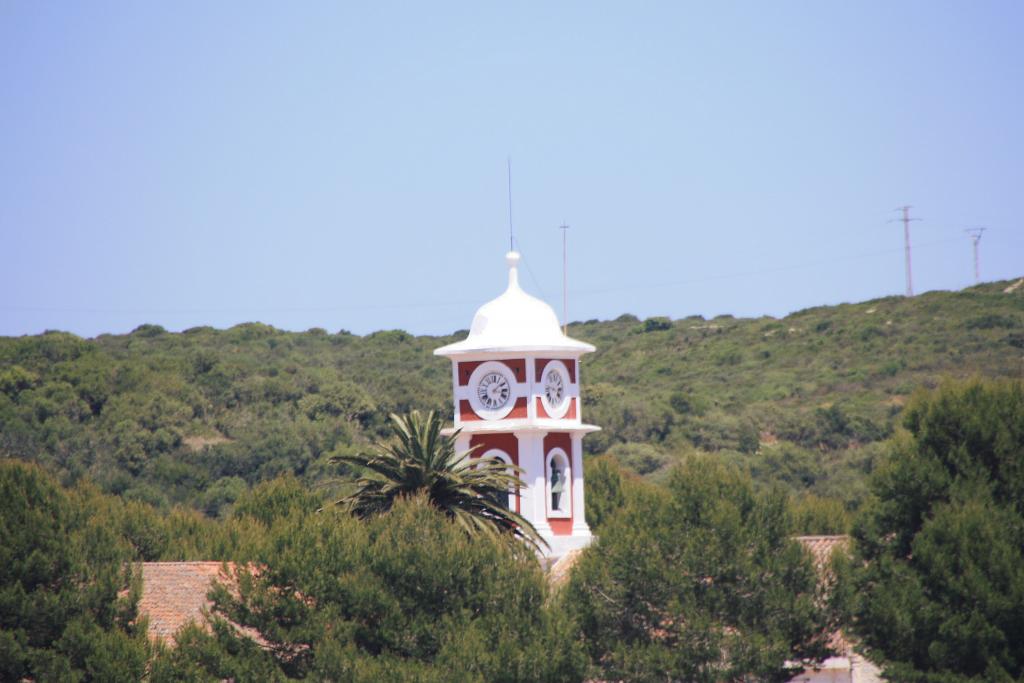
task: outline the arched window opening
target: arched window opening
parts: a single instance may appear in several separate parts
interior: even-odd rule
[[[546,460],[547,506],[549,517],[569,517],[571,513],[571,473],[569,465],[569,460],[565,452],[558,447],[550,451]]]
[[[497,494],[493,500],[493,502],[504,507],[509,510],[515,511],[516,488],[513,486],[509,488],[507,495]],[[497,460],[509,466],[509,469],[505,472],[510,475],[514,475],[514,471],[511,468],[512,464],[512,460],[505,452],[498,449],[490,449],[481,456],[482,459],[487,458]]]

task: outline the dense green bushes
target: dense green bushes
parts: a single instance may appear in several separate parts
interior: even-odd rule
[[[756,493],[748,477],[709,458],[685,459],[673,472],[666,488],[638,490],[599,526],[599,542],[583,555],[562,600],[567,611],[574,615],[595,668],[594,675],[603,680],[676,681],[786,680],[785,661],[821,658],[833,621],[822,607],[815,573],[809,558],[791,536],[792,530],[785,497],[777,493]]]
[[[91,507],[87,496],[65,492],[37,467],[0,460],[0,680],[135,682],[143,678],[150,649],[143,625],[136,622],[138,582],[134,582],[127,545]]]
[[[164,514],[147,505],[104,494],[84,483],[65,491],[37,467],[7,462],[0,469],[0,491],[4,496],[4,567],[0,621],[4,678],[34,674],[43,681],[59,670],[79,671],[85,680],[141,680],[148,669],[150,681],[239,680],[571,681],[619,670],[640,681],[655,671],[687,676],[704,671],[716,644],[730,648],[729,672],[753,672],[771,680],[785,660],[810,654],[816,646],[812,631],[827,628],[820,610],[809,608],[814,576],[798,546],[786,542],[789,529],[784,496],[759,494],[739,471],[695,459],[672,473],[668,493],[620,470],[611,457],[595,460],[588,477],[592,521],[602,541],[584,555],[579,576],[561,594],[551,595],[532,552],[483,535],[472,539],[422,499],[402,500],[388,513],[363,521],[329,505],[294,477],[272,479],[240,497],[228,518],[218,521],[181,508]],[[131,560],[215,558],[237,561],[239,591],[218,590],[213,632],[191,628],[178,636],[178,648],[150,650],[134,611],[136,594],[130,591]],[[48,593],[55,577],[38,571],[56,565],[69,589],[58,597]],[[640,618],[659,619],[648,634],[615,629]],[[8,599],[32,584],[33,577],[47,580],[20,602]],[[627,611],[610,615],[600,596],[610,596]],[[701,618],[671,621],[678,609]],[[625,594],[615,580],[629,581]]]
[[[841,609],[853,630],[884,663],[891,680],[929,683],[1015,681],[1024,671],[1024,454],[1024,387],[1020,383],[972,381],[918,396],[906,407],[903,429],[881,449],[868,503],[854,520],[854,561],[839,563],[831,602],[793,534],[843,531],[851,515],[839,501],[760,484],[722,458],[691,453],[660,469],[663,485],[652,484],[619,466],[615,455],[590,460],[587,472],[587,514],[599,540],[580,557],[567,586],[552,595],[531,552],[484,536],[472,539],[422,499],[403,499],[388,513],[363,520],[347,515],[292,475],[275,478],[239,495],[221,521],[181,508],[161,512],[144,503],[111,496],[84,482],[65,490],[39,467],[0,460],[0,678],[107,680],[180,680],[570,680],[786,680],[785,663],[823,657]],[[214,630],[191,629],[179,636],[177,649],[152,651],[136,618],[131,560],[217,558],[238,562],[238,591],[217,590]]]
[[[546,586],[540,567],[526,546],[514,553],[507,544],[484,536],[472,539],[421,498],[401,501],[389,513],[363,521],[332,507],[319,512],[301,506],[274,520],[254,557],[258,572],[239,569],[239,595],[220,589],[216,594],[216,613],[252,630],[247,635],[223,623],[212,635],[192,632],[175,652],[158,663],[156,680],[180,680],[187,677],[209,680],[249,676],[264,680],[302,679],[345,681],[582,681],[586,663],[573,626],[564,611],[548,608]],[[265,646],[257,649],[248,637],[256,634]]]
[[[904,421],[907,431],[900,436],[872,483],[873,497],[854,531],[862,567],[851,572],[849,597],[856,627],[868,644],[889,661],[887,669],[894,680],[939,683],[1015,681],[1024,677],[1024,409],[1024,387],[1019,382],[949,384],[933,394],[920,396],[908,407]]]
[[[422,500],[402,501],[391,513],[363,522],[331,506],[319,512],[323,501],[291,476],[264,483],[240,499],[228,520],[214,521],[181,509],[164,515],[144,504],[108,496],[85,484],[67,491],[36,466],[0,460],[0,679],[115,681],[239,680],[256,681],[308,678],[315,680],[580,681],[587,663],[573,625],[564,611],[550,608],[544,575],[530,550],[485,537],[473,539]],[[238,561],[241,593],[217,593],[218,614],[255,629],[242,634],[221,620],[211,633],[191,628],[180,635],[178,648],[152,650],[136,611],[139,585],[132,560],[215,558]],[[258,633],[260,646],[247,637]]]

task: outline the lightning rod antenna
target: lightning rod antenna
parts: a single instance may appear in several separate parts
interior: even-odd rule
[[[978,227],[964,230],[972,240],[974,267],[975,285],[980,283],[980,269],[979,244],[983,234],[987,228],[985,227]]]
[[[512,201],[511,167],[511,159],[509,155],[507,158],[507,171],[508,193],[509,234],[509,252],[514,251],[513,224]]]
[[[563,330],[563,334],[567,336],[568,315],[567,314],[567,232],[569,228],[568,224],[563,224],[559,227],[562,231],[563,240]]]

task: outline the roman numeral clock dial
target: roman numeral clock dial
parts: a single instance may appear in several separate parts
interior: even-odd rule
[[[511,393],[511,389],[508,380],[501,374],[496,372],[486,373],[480,381],[477,388],[477,394],[480,402],[487,410],[495,410],[501,408],[507,403]]]
[[[550,360],[544,369],[541,399],[547,417],[554,419],[562,419],[568,411],[569,405],[569,394],[570,386],[569,377],[565,363],[559,360]]]
[[[565,389],[563,379],[559,372],[553,370],[546,373],[544,389],[548,402],[554,407],[560,406],[565,394]]]

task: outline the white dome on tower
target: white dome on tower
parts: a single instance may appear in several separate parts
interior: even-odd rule
[[[546,303],[524,292],[519,286],[517,266],[521,255],[516,252],[509,252],[505,257],[509,268],[508,287],[503,294],[480,307],[475,314],[469,334],[465,340],[442,347],[434,351],[435,355],[450,356],[473,353],[517,351],[528,352],[566,352],[578,354],[595,351],[594,346],[568,337],[564,334],[553,309]]]

